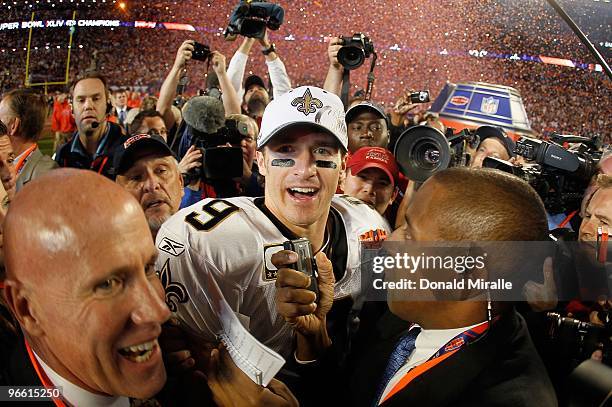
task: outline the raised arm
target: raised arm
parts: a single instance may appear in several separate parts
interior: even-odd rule
[[[241,112],[240,101],[227,73],[226,68],[226,59],[224,55],[217,51],[214,51],[212,58],[212,66],[218,78],[222,94],[222,98],[226,116],[233,114],[240,114]]]
[[[342,80],[343,74],[343,66],[338,62],[337,55],[339,50],[342,46],[342,39],[338,37],[331,37],[329,43],[328,49],[327,51],[330,64],[324,84],[324,89],[335,94],[340,97],[341,95]]]
[[[167,128],[170,129],[176,122],[171,110],[172,102],[176,95],[176,89],[183,70],[187,61],[191,60],[194,47],[194,40],[187,40],[182,43],[177,52],[174,64],[163,83],[160,91],[160,95],[155,109],[162,114]]]
[[[283,94],[291,90],[292,86],[284,64],[276,52],[274,44],[268,39],[267,30],[263,38],[259,40],[262,52],[264,53],[273,89],[273,94],[274,98],[277,98]]]
[[[244,93],[242,86],[243,79],[247,61],[248,61],[248,55],[256,39],[245,37],[241,45],[231,59],[227,69],[227,73],[231,83],[238,95],[239,99],[241,98]]]

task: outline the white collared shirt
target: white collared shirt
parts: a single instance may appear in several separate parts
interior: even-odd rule
[[[418,335],[415,342],[415,348],[404,364],[391,379],[387,385],[378,403],[380,404],[400,380],[413,368],[425,362],[429,359],[443,346],[456,336],[465,331],[482,324],[482,322],[466,327],[450,329],[438,329],[422,330]],[[418,326],[414,325],[411,330]]]
[[[63,398],[69,403],[74,406],[103,407],[129,407],[130,403],[129,398],[122,396],[106,396],[92,393],[77,386],[61,376],[42,361],[35,352],[33,352],[36,358],[43,369],[47,376],[54,386],[61,388]]]

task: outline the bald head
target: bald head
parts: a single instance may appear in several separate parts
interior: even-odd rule
[[[123,224],[131,223],[134,227],[143,222],[147,225],[141,208],[137,201],[124,189],[107,179],[91,171],[70,169],[60,169],[51,172],[27,184],[13,201],[6,217],[4,228],[4,244],[7,270],[9,278],[22,271],[33,272],[49,262],[61,253],[77,259],[85,248],[91,247],[93,241],[103,236],[110,239],[121,239],[122,235],[117,235],[117,228]],[[31,255],[23,256],[25,246]]]
[[[32,349],[56,373],[81,388],[97,394],[149,398],[160,390],[167,379],[157,340],[163,323],[169,318],[170,312],[164,302],[163,289],[154,269],[157,253],[141,206],[126,190],[102,176],[87,170],[62,169],[53,171],[27,184],[12,203],[5,221],[5,248],[7,271],[5,295],[9,307],[19,322]],[[67,400],[74,405],[76,400]]]
[[[547,241],[548,231],[546,215],[543,203],[535,191],[525,182],[514,176],[495,170],[457,167],[436,173],[428,182],[441,193],[431,205],[431,211],[438,221],[440,236],[447,240],[498,241]]]

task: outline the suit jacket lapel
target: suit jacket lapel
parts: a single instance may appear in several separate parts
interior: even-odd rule
[[[493,328],[483,337],[479,340],[458,351],[458,352],[417,377],[401,390],[381,405],[385,407],[405,406],[426,400],[428,406],[440,406],[447,405],[460,395],[464,394],[465,390],[482,371],[493,361],[496,354],[504,351],[516,333],[517,324],[516,315],[513,313],[493,324]]]
[[[22,186],[24,185],[32,179],[33,173],[36,166],[42,157],[42,153],[40,151],[37,147],[31,154],[28,158],[21,172],[18,176],[18,183]]]

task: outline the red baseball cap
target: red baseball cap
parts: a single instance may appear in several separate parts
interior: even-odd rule
[[[394,155],[388,150],[381,147],[362,147],[349,156],[347,163],[347,168],[351,168],[352,174],[355,175],[367,168],[378,168],[384,171],[388,176],[393,186],[395,186],[399,177],[399,171]]]

